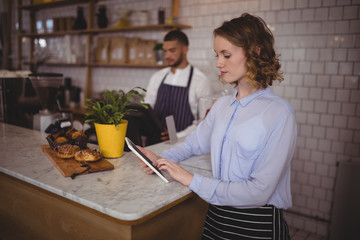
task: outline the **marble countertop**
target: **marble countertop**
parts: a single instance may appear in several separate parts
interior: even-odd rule
[[[59,171],[40,149],[40,145],[47,144],[46,138],[47,134],[35,130],[27,129],[3,123],[0,122],[0,172],[4,173],[63,197],[91,208],[115,218],[126,221],[131,221],[140,219],[165,206],[191,193],[189,189],[172,179],[166,171],[163,173],[170,183],[165,183],[156,175],[147,175],[140,169],[137,157],[132,152],[125,152],[121,158],[112,159],[108,159],[114,166],[114,170],[107,171],[82,175],[72,179],[69,177],[64,177]],[[201,174],[205,176],[211,176],[211,166],[209,154],[190,158],[182,163],[183,167],[191,172]],[[162,143],[148,147],[156,153],[158,153],[173,146],[168,143]]]

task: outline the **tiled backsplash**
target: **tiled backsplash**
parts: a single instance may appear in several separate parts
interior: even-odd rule
[[[290,225],[325,236],[327,235],[330,225],[333,191],[337,169],[336,165],[337,161],[360,161],[360,85],[359,81],[360,69],[360,0],[185,0],[181,0],[179,23],[192,25],[192,29],[185,29],[190,41],[189,61],[204,71],[219,92],[223,89],[217,82],[217,72],[215,65],[212,30],[223,22],[247,12],[259,15],[267,22],[275,37],[276,50],[281,55],[280,59],[285,77],[285,81],[273,87],[274,91],[289,101],[295,109],[299,131],[297,146],[292,165],[292,182],[293,206],[286,215]],[[95,68],[93,72],[92,88],[94,93],[109,89],[123,88],[129,89],[135,86],[146,87],[151,74],[158,69],[114,68]],[[161,6],[166,7],[166,17],[169,17],[171,1],[159,0],[127,0],[105,2],[110,16],[114,22],[114,12],[118,7],[150,11],[150,23],[156,23],[157,9]],[[73,79],[73,84],[83,88],[85,83],[85,70],[81,68],[54,67],[50,68],[41,67],[41,70],[61,72]],[[138,33],[141,37],[161,40],[164,32],[148,32]],[[49,10],[48,15],[60,15],[64,12]],[[76,14],[74,8],[67,8],[62,10]],[[47,14],[41,14],[45,19]]]

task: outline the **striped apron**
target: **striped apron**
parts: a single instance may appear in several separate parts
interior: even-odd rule
[[[202,236],[202,239],[240,239],[238,240],[247,239],[253,239],[251,240],[260,239],[285,240],[290,239],[288,227],[285,219],[282,210],[271,205],[267,205],[259,208],[242,209],[226,206],[217,206],[209,204],[208,212],[206,218]]]
[[[193,123],[194,117],[191,111],[191,108],[189,104],[189,88],[191,83],[193,72],[193,67],[191,66],[188,82],[186,87],[172,86],[164,83],[164,82],[168,74],[168,72],[164,77],[159,87],[157,94],[157,98],[154,107],[154,111],[158,116],[164,129],[167,129],[165,117],[173,115],[175,123],[176,131],[178,132],[183,130],[189,126]]]

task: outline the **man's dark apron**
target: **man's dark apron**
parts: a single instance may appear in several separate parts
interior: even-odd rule
[[[193,72],[193,67],[191,66],[188,82],[186,87],[172,86],[164,83],[164,82],[168,74],[168,72],[164,77],[158,90],[157,94],[157,98],[154,106],[154,110],[158,116],[165,130],[166,128],[167,130],[165,118],[170,115],[173,115],[175,123],[176,131],[178,132],[183,130],[187,127],[191,125],[194,119],[189,102],[189,88],[191,83]]]

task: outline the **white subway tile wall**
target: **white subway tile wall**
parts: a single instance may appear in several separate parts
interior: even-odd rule
[[[261,16],[267,22],[275,37],[276,50],[280,55],[285,81],[272,87],[275,92],[290,102],[295,110],[299,130],[296,150],[292,162],[292,181],[293,207],[285,213],[290,226],[325,237],[329,234],[333,193],[338,161],[360,161],[360,0],[355,0],[180,0],[179,23],[192,25],[191,29],[184,29],[190,40],[189,61],[204,71],[219,92],[223,89],[217,82],[217,72],[215,65],[212,30],[223,22],[247,12]],[[136,86],[146,87],[150,77],[157,69],[125,68],[97,68],[93,70],[92,90],[95,94],[107,89],[129,89]],[[150,23],[157,23],[157,9],[161,6],[166,8],[166,18],[170,17],[171,1],[167,0],[115,0],[103,2],[107,7],[111,24],[117,21],[116,9],[125,8],[150,11]],[[40,67],[41,70],[60,72],[72,78],[73,84],[83,88],[85,84],[85,72],[83,68],[50,67]],[[75,8],[67,7],[60,10],[49,10],[37,17],[44,19],[50,16],[76,15]],[[125,36],[137,36],[161,41],[165,32],[129,32]],[[24,22],[29,17],[24,14]]]

